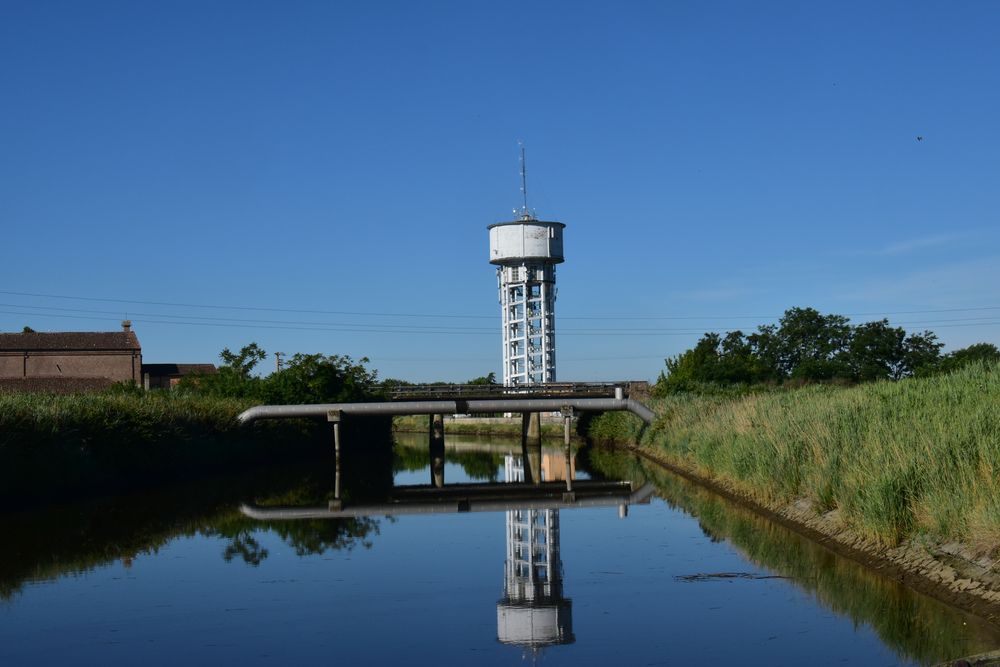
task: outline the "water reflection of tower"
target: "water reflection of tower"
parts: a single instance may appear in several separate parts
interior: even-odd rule
[[[572,643],[575,639],[572,632],[571,600],[563,597],[559,533],[559,510],[512,510],[506,512],[506,553],[504,587],[504,596],[497,604],[498,638],[500,642],[536,649],[551,645]],[[505,458],[505,482],[524,482],[524,458],[507,454]]]

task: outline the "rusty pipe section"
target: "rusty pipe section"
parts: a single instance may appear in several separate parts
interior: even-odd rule
[[[338,411],[344,415],[383,416],[429,414],[459,414],[505,412],[555,412],[567,407],[581,411],[630,411],[649,425],[656,416],[647,406],[633,399],[617,398],[565,398],[553,399],[516,398],[500,399],[443,400],[401,402],[376,402],[292,405],[263,405],[250,408],[239,415],[238,419],[243,425],[261,419],[302,418],[326,418],[329,413]]]

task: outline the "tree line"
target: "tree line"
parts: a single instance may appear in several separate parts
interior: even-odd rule
[[[181,382],[181,389],[195,393],[230,398],[247,398],[270,404],[289,404],[345,402],[371,399],[379,394],[377,371],[367,368],[369,361],[366,357],[356,361],[349,356],[299,353],[291,356],[281,369],[266,376],[254,375],[254,369],[267,358],[267,352],[253,341],[235,353],[226,347],[220,354],[221,363],[216,373],[187,376]]]
[[[693,348],[665,360],[666,370],[660,373],[655,390],[659,394],[703,389],[708,386],[755,385],[816,382],[857,383],[929,375],[950,371],[975,360],[1000,361],[1000,352],[994,344],[980,343],[945,355],[941,354],[942,345],[933,332],[907,333],[902,327],[894,327],[885,319],[852,325],[846,316],[822,313],[812,308],[791,308],[785,312],[777,324],[759,326],[755,332],[746,334],[738,330],[722,334],[711,332],[704,334]]]
[[[377,371],[368,367],[369,359],[364,357],[356,361],[347,355],[293,354],[280,369],[263,377],[254,372],[260,363],[267,359],[267,353],[254,341],[235,352],[226,347],[220,354],[221,365],[214,374],[198,374],[186,377],[181,382],[181,388],[192,393],[231,398],[246,398],[269,404],[333,403],[383,399],[392,388],[414,384],[403,380],[393,379],[379,380]],[[470,379],[467,384],[497,385],[495,373]],[[441,382],[431,384],[451,384]]]

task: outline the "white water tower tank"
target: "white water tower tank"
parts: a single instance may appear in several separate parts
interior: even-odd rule
[[[489,226],[490,240],[490,262],[494,264],[522,264],[528,261],[540,261],[554,264],[563,262],[563,231],[565,227],[564,223],[529,219],[497,223]]]

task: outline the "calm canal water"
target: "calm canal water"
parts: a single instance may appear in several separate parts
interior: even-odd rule
[[[0,517],[4,547],[0,556],[0,665],[236,663],[443,664],[661,664],[862,665],[929,664],[1000,647],[998,629],[905,588],[679,478],[625,455],[585,451],[567,464],[560,447],[525,457],[516,443],[450,438],[443,467],[430,468],[425,436],[400,436],[391,455],[345,455],[341,486],[344,518],[327,519],[334,488],[332,461],[228,477],[146,495]],[[578,507],[560,509],[568,468]],[[549,482],[506,484],[534,473]],[[435,491],[430,483],[443,475],[446,491]]]

